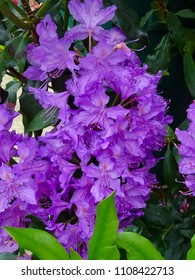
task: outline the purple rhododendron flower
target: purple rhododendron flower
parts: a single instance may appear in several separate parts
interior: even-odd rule
[[[90,1],[92,0],[85,0],[83,3],[79,0],[70,0],[68,5],[70,13],[72,14],[73,18],[77,20],[80,24],[79,26],[73,27],[71,31],[69,32],[74,34],[75,39],[84,39],[91,35],[94,40],[101,40],[103,36],[108,32],[99,26],[107,22],[113,18],[115,13],[116,7],[115,5],[105,8],[103,8],[102,0]],[[80,34],[82,34],[82,38],[80,38]]]
[[[34,95],[46,112],[43,116],[43,121],[57,113],[57,121],[53,129],[36,139],[25,135],[19,135],[14,132],[9,132],[10,124],[3,123],[0,133],[0,194],[1,198],[0,209],[0,225],[21,226],[28,226],[27,214],[35,215],[45,223],[46,229],[54,235],[69,252],[71,247],[77,251],[86,259],[87,249],[89,240],[93,233],[96,216],[96,207],[99,202],[115,191],[115,202],[120,223],[120,230],[131,224],[134,218],[142,215],[151,190],[157,183],[156,177],[149,172],[155,165],[157,161],[152,151],[160,151],[164,145],[164,138],[166,134],[165,126],[171,122],[171,118],[166,115],[167,103],[157,92],[157,85],[161,76],[161,72],[154,75],[147,72],[147,65],[142,65],[136,53],[128,48],[123,41],[127,38],[117,27],[106,31],[101,25],[113,18],[116,9],[115,5],[104,9],[101,0],[88,1],[70,0],[69,5],[70,14],[80,23],[66,32],[63,37],[59,39],[56,25],[48,14],[38,25],[36,29],[39,36],[39,44],[29,44],[27,56],[30,65],[24,74],[28,79],[44,81],[40,88],[29,88],[30,93]],[[63,82],[66,89],[61,92],[51,92],[49,82],[61,76],[66,71],[72,74]],[[77,40],[82,40],[88,37],[89,41],[88,54],[72,50]],[[4,245],[10,242],[9,236],[5,232],[0,241],[1,250],[8,250]],[[5,221],[5,217],[10,217],[16,206],[18,219],[10,219],[8,225]],[[3,115],[7,114],[4,109],[0,109]],[[8,123],[12,120],[11,114],[8,118]],[[10,162],[14,157],[15,163]]]
[[[178,139],[181,143],[178,148],[178,152],[181,157],[181,159],[179,163],[179,169],[180,173],[184,176],[185,183],[186,185],[189,189],[190,190],[189,194],[191,194],[195,197],[195,100],[189,107],[187,111],[187,117],[190,122],[187,131],[183,131],[178,129],[177,127],[176,132],[176,134],[178,138]]]

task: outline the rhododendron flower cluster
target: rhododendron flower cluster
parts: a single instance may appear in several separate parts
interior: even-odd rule
[[[127,47],[124,42],[126,38],[120,29],[116,27],[106,30],[101,25],[113,18],[116,9],[115,5],[103,9],[101,0],[89,1],[70,0],[69,9],[74,19],[78,21],[78,25],[67,31],[62,38],[58,37],[56,25],[48,14],[35,28],[39,37],[39,44],[31,43],[28,47],[27,58],[30,65],[23,75],[32,80],[39,80],[43,82],[40,88],[29,87],[29,93],[33,94],[45,110],[45,117],[49,118],[59,113],[53,129],[36,139],[27,135],[20,135],[13,131],[8,131],[15,112],[8,112],[2,105],[0,109],[5,119],[0,125],[0,196],[0,225],[25,227],[29,225],[28,214],[34,215],[44,222],[47,230],[53,234],[64,246],[68,251],[71,247],[85,257],[87,253],[88,242],[93,233],[97,204],[115,190],[115,202],[120,223],[120,228],[130,225],[134,218],[143,214],[142,210],[146,205],[151,189],[157,182],[155,176],[150,171],[157,161],[152,151],[159,151],[163,146],[166,133],[165,126],[171,122],[171,118],[166,115],[167,103],[157,92],[157,85],[161,77],[161,71],[154,76],[147,72],[147,65],[142,66],[137,54]],[[49,91],[50,82],[62,76],[65,70],[71,74],[65,82],[66,90],[61,92]],[[0,234],[1,251],[14,251],[17,246],[2,228]],[[88,38],[88,52],[82,52],[74,47],[77,41],[81,41]]]
[[[189,126],[187,130],[182,130],[176,129],[176,134],[178,138],[178,139],[181,143],[178,150],[179,154],[182,158],[179,163],[179,169],[180,173],[184,176],[185,184],[189,189],[189,192],[186,193],[195,196],[195,100],[189,107],[187,111],[187,117],[189,121]]]

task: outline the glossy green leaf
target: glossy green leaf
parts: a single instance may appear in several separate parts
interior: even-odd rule
[[[43,109],[37,100],[35,99],[33,94],[29,94],[29,92],[28,88],[31,86],[37,88],[41,85],[41,82],[37,81],[30,81],[30,80],[26,82],[22,89],[22,94],[19,99],[20,107],[20,111],[23,116],[23,122],[25,130],[27,129],[30,123],[35,116]]]
[[[52,125],[55,122],[58,115],[58,111],[54,112],[56,113],[51,116],[53,117],[47,117],[46,114],[47,114],[45,110],[46,109],[43,109],[34,117],[27,128],[26,127],[26,132],[35,131],[41,130],[47,127]]]
[[[149,240],[135,232],[123,232],[118,234],[116,240],[116,244],[117,246],[126,250],[128,260],[162,260],[164,259],[161,255],[160,253]]]
[[[187,260],[195,260],[195,236],[194,234],[191,240],[191,247],[187,253]]]
[[[184,18],[191,18],[195,19],[195,12],[194,12],[190,9],[182,9],[184,10],[180,10],[180,11],[176,13],[176,15]]]
[[[125,34],[129,40],[133,40],[138,39],[138,42],[143,45],[148,45],[148,36],[146,32],[141,28],[140,24],[140,20],[137,13],[133,10],[131,9],[129,4],[128,1],[114,0],[104,0],[103,2],[105,6],[109,6],[113,4],[117,6],[117,9],[115,13],[115,17],[113,19],[114,24],[121,28],[121,29]]]
[[[21,248],[26,249],[30,251],[34,254],[41,260],[68,260],[69,258],[68,254],[62,245],[51,235],[48,232],[37,229],[27,228],[4,227],[3,227],[10,235],[19,245]]]
[[[189,52],[185,52],[184,55],[183,59],[184,73],[186,84],[187,85],[190,92],[194,99],[195,97],[195,64],[194,60],[192,56]]]
[[[162,39],[155,49],[153,55],[149,55],[146,60],[146,65],[147,63],[149,67],[149,71],[155,74],[156,73],[160,70],[164,70],[168,69],[171,59],[171,54],[170,52],[171,48],[170,35],[168,34],[166,34]]]
[[[116,245],[112,245],[114,246],[104,247],[102,251],[102,255],[103,255],[105,260],[119,260],[120,258],[120,254],[118,249]]]
[[[106,255],[104,257],[105,247],[113,246],[115,242],[117,232],[118,232],[119,221],[118,220],[114,199],[115,193],[113,193],[97,205],[96,220],[94,232],[89,242],[88,253],[88,259],[96,259],[94,260],[106,259]]]
[[[169,31],[172,37],[174,43],[178,48],[182,48],[183,49],[186,43],[185,36],[184,34],[182,25],[180,21],[177,16],[170,12],[168,12],[167,15],[167,23]]]
[[[82,260],[82,259],[78,252],[77,252],[71,248],[70,249],[70,259],[73,260]]]

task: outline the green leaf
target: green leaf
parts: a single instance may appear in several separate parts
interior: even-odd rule
[[[16,104],[17,97],[17,93],[19,89],[21,86],[21,82],[18,82],[13,81],[9,82],[7,85],[6,83],[6,88],[9,94],[7,102],[8,101],[9,103],[13,103]]]
[[[133,40],[138,39],[138,43],[142,44],[143,45],[148,45],[148,37],[147,33],[143,30],[142,29],[140,25],[140,20],[137,13],[133,10],[131,9],[129,4],[128,1],[114,0],[104,0],[103,2],[105,6],[109,6],[113,4],[117,6],[117,9],[115,13],[115,17],[113,19],[114,24],[121,28],[129,40]]]
[[[187,260],[195,260],[195,236],[194,234],[191,240],[191,247],[187,253]]]
[[[178,212],[169,209],[168,207],[157,204],[149,204],[147,208],[144,210],[145,214],[144,217],[147,221],[148,222],[152,223],[155,226],[160,226],[167,227],[174,223],[175,221],[178,217]]]
[[[170,192],[173,194],[174,190],[179,188],[179,184],[176,181],[181,179],[178,170],[178,166],[175,160],[173,153],[168,145],[166,152],[165,153],[163,165],[163,174],[164,180],[166,184],[169,188]]]
[[[194,54],[193,53],[195,50],[195,35],[194,30],[187,28],[182,29],[184,30],[185,37],[186,41],[186,44],[184,48],[184,52],[189,52],[190,54]]]
[[[168,132],[166,137],[170,139],[176,139],[176,136],[174,131],[170,126],[166,126],[165,128],[167,131]]]
[[[31,220],[31,222],[29,226],[31,228],[35,228],[43,230],[45,230],[46,226],[42,220],[41,220],[37,217],[33,215],[29,214],[30,215],[27,215],[24,217]]]
[[[117,246],[126,250],[128,260],[162,260],[164,259],[161,255],[160,253],[149,240],[135,232],[123,232],[118,234],[116,240],[116,244]]]
[[[35,116],[34,117],[27,128],[26,127],[26,132],[37,131],[52,125],[55,122],[58,115],[58,111],[55,112],[52,116],[53,117],[46,117],[46,111],[47,110],[43,109]]]
[[[112,193],[112,194],[102,201],[97,205],[96,220],[94,232],[89,242],[88,253],[88,259],[90,260],[94,259],[95,260],[105,259],[107,257],[105,256],[104,255],[105,251],[105,247],[113,246],[115,242],[117,232],[118,232],[119,221],[118,220],[114,199],[115,193]]]
[[[183,33],[183,28],[181,23],[177,16],[170,12],[168,12],[167,15],[167,22],[168,28],[173,40],[174,44],[179,48],[183,49],[186,43],[185,36],[184,31]]]
[[[37,100],[35,99],[33,94],[29,94],[29,92],[28,88],[31,86],[37,88],[41,85],[41,82],[37,81],[30,81],[30,80],[26,82],[22,89],[22,94],[19,99],[20,103],[20,111],[23,116],[23,121],[25,130],[26,130],[33,118],[43,109]]]
[[[68,254],[62,245],[51,235],[48,232],[37,229],[27,228],[4,227],[3,227],[17,243],[18,243],[21,248],[26,249],[30,251],[36,255],[40,260],[68,260],[69,258]]]
[[[102,255],[103,255],[105,260],[119,260],[120,258],[120,254],[118,249],[116,245],[112,245],[114,246],[104,247],[102,251]]]
[[[171,56],[170,49],[171,51],[170,35],[168,34],[166,34],[162,39],[155,49],[153,55],[149,55],[146,60],[146,64],[148,64],[149,68],[148,70],[153,73],[155,74],[160,70],[164,70],[168,69],[171,60]]]
[[[190,9],[185,9],[181,10],[175,14],[175,15],[185,18],[191,18],[195,19],[195,12],[194,12]]]
[[[153,14],[156,10],[157,9],[154,9],[150,10],[146,13],[144,17],[143,16],[140,22],[140,26],[143,27]]]
[[[11,67],[18,66],[20,72],[23,72],[26,62],[26,54],[27,42],[27,38],[24,36],[18,36],[9,40],[3,51],[2,55],[2,59],[4,60],[7,67]]]
[[[190,92],[193,98],[195,98],[195,64],[192,56],[189,52],[185,52],[184,55],[183,59],[184,73],[186,84],[187,85]]]
[[[82,260],[82,259],[78,252],[77,252],[71,248],[70,249],[70,259],[73,260]]]

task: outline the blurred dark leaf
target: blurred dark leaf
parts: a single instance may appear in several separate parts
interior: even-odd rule
[[[150,204],[145,210],[145,213],[144,218],[151,223],[157,227],[158,226],[166,226],[166,227],[172,224],[178,217],[178,215],[176,211],[171,210],[164,206],[158,205],[154,205]]]
[[[109,6],[113,4],[117,6],[117,9],[115,13],[115,17],[113,19],[114,24],[119,27],[120,27],[123,32],[124,32],[128,39],[129,40],[133,40],[137,39],[139,44],[144,45],[148,45],[148,36],[146,32],[141,28],[140,24],[140,20],[137,13],[133,10],[130,7],[127,1],[113,0],[104,0],[103,2],[105,6]]]
[[[0,44],[2,45],[6,44],[4,43],[10,39],[10,35],[8,31],[6,29],[1,23],[0,26]]]
[[[149,55],[146,60],[146,64],[148,64],[149,68],[148,70],[153,73],[155,74],[156,73],[160,70],[164,70],[168,69],[171,60],[171,56],[170,49],[171,49],[170,36],[169,34],[166,34],[162,39],[160,43],[157,46],[154,51],[154,53],[153,55]]]
[[[140,26],[143,27],[148,21],[156,10],[152,9],[148,11],[142,18],[140,22]]]
[[[182,9],[184,10],[180,10],[180,11],[176,13],[176,15],[184,18],[191,18],[195,19],[195,12],[194,12],[190,9]]]
[[[166,10],[168,3],[169,0],[163,0],[161,1],[152,1],[151,6],[152,9],[155,10],[155,14],[158,19],[163,22],[165,21],[166,15]]]
[[[194,30],[188,28],[184,28],[183,30],[185,35],[186,40],[186,44],[184,50],[185,52],[189,52],[190,54],[194,54],[193,53],[195,50],[195,35]]]
[[[183,235],[180,234],[176,228],[173,228],[173,229],[169,231],[165,238],[166,246],[165,255],[165,259],[172,260],[178,260],[182,259],[183,248],[185,245],[184,239]]]
[[[185,52],[184,55],[183,59],[184,73],[186,83],[191,94],[194,99],[195,97],[195,65],[194,60],[192,56],[189,52]]]
[[[180,175],[178,171],[178,166],[173,155],[173,153],[168,145],[166,152],[165,153],[163,165],[163,174],[164,180],[166,184],[168,187],[169,193],[173,194],[178,190],[180,186],[178,182],[177,184],[177,179],[178,181],[181,179]]]
[[[169,31],[171,35],[172,39],[174,43],[179,49],[183,49],[186,43],[185,36],[184,31],[183,33],[183,28],[181,23],[177,16],[170,12],[168,12],[167,15],[167,23]]]

